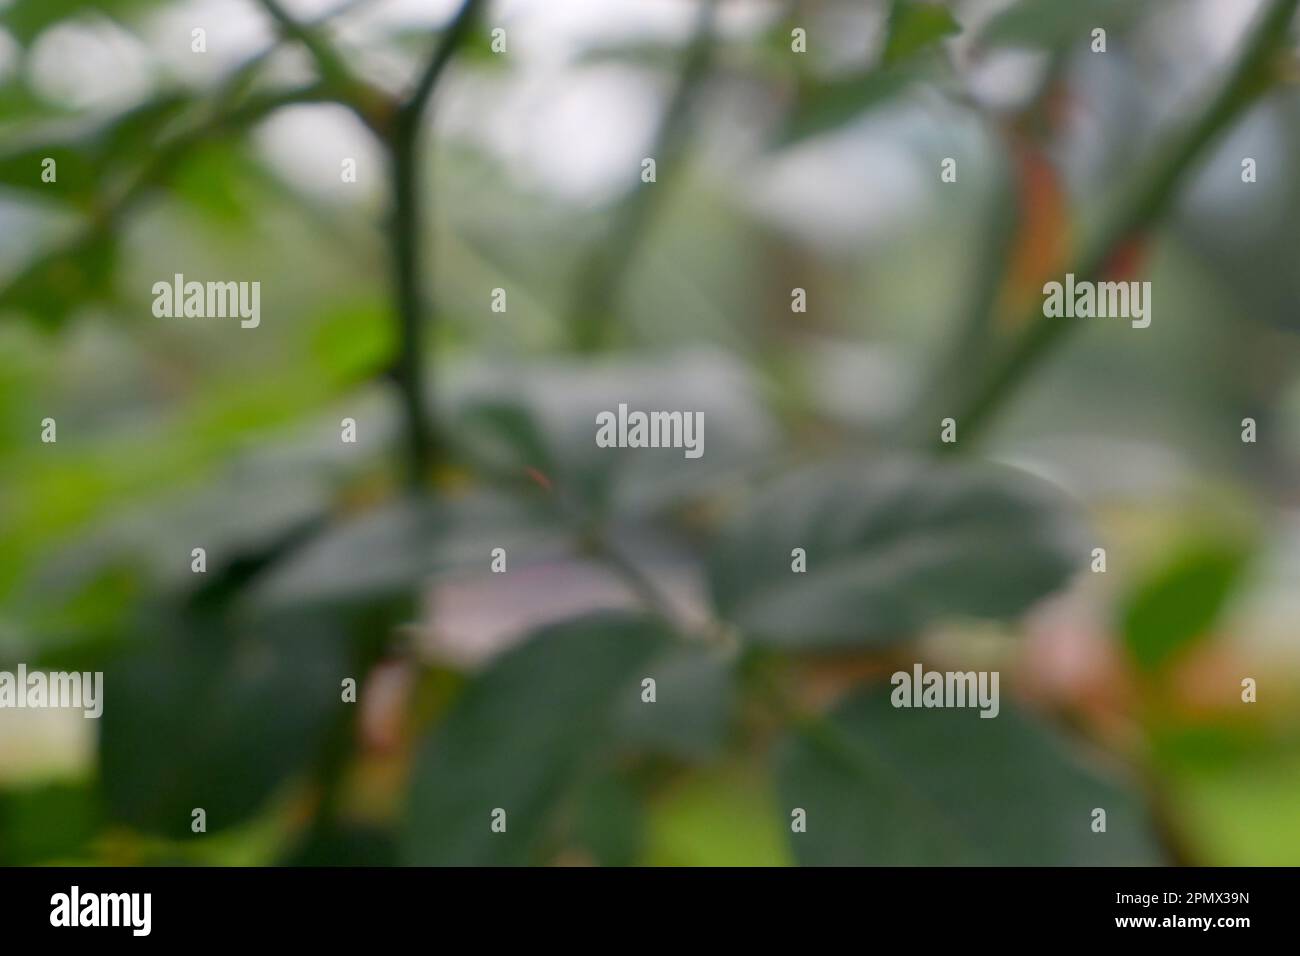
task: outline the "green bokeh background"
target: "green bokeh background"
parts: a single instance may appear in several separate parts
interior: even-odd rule
[[[1169,202],[1110,253],[1153,288],[1153,325],[1082,318],[967,437],[961,399],[1039,308],[1041,283],[1066,271],[1134,181],[1231,77],[1254,16],[1278,3],[1001,0],[720,4],[710,21],[696,2],[487,3],[436,86],[418,152],[422,391],[438,441],[413,486],[394,365],[405,349],[391,274],[396,235],[384,141],[385,117],[441,40],[454,4],[288,4],[366,86],[330,91],[353,105],[297,103],[250,117],[239,108],[316,79],[322,67],[254,1],[12,0],[0,8],[0,665],[106,672],[105,718],[0,710],[0,863],[237,864],[457,863],[744,865],[803,863],[1300,864],[1300,312],[1300,106],[1295,25],[1274,32],[1257,91],[1179,176]],[[1003,716],[899,711],[881,705],[890,672],[912,665],[1002,672]],[[592,413],[618,404],[705,412],[705,457],[597,450]],[[173,276],[261,282],[261,325],[153,316],[151,285]],[[935,452],[941,418],[957,416],[958,454]],[[808,549],[808,581],[784,578],[792,546]],[[809,833],[790,833],[791,807],[809,810]],[[510,812],[507,834],[489,832],[494,807]],[[1108,832],[1089,830],[1094,806],[1108,808]],[[659,683],[654,706],[639,700],[644,675]],[[191,574],[190,548],[202,546],[209,571]],[[657,157],[656,182],[640,181],[642,157]],[[338,440],[343,417],[357,421],[357,443]],[[207,833],[191,832],[191,808],[206,808]],[[489,571],[495,547],[507,549],[507,574]],[[944,158],[958,159],[957,183],[940,181]],[[44,418],[57,420],[58,443],[40,442]],[[790,51],[792,29],[806,29],[807,53]],[[57,159],[57,181],[41,182],[42,158]],[[207,53],[191,51],[193,27],[206,28]],[[785,613],[756,612],[777,593]]]

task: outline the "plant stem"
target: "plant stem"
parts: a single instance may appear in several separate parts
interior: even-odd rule
[[[596,352],[608,345],[620,287],[650,224],[655,205],[662,201],[667,182],[652,185],[642,183],[625,197],[616,209],[613,226],[580,266],[574,286],[571,310],[575,346],[581,352]],[[678,82],[661,118],[653,143],[651,156],[656,159],[656,172],[674,166],[684,147],[685,132],[696,87],[707,72],[712,61],[714,43],[713,28],[716,0],[702,0],[695,31],[686,53]]]
[[[1101,275],[1119,247],[1164,214],[1186,177],[1209,145],[1270,87],[1272,58],[1286,40],[1286,31],[1300,0],[1273,0],[1251,29],[1237,60],[1223,84],[1190,124],[1172,134],[1120,195],[1111,212],[1070,270],[1081,280],[1092,280]],[[962,430],[961,448],[968,447],[1001,404],[1058,347],[1078,324],[1051,318],[1036,310],[1028,319],[1024,332],[977,381],[961,406],[957,419]],[[959,446],[955,443],[936,446],[947,452]]]
[[[967,303],[958,323],[952,341],[944,346],[929,372],[926,390],[897,425],[899,437],[924,433],[931,423],[946,415],[947,403],[959,394],[968,369],[977,368],[980,360],[986,357],[993,334],[997,302],[1003,277],[1011,260],[1023,214],[1011,172],[999,175],[988,210],[980,224],[986,237],[974,255],[965,298]],[[1013,146],[994,131],[990,139],[999,146],[1007,165],[1014,163]]]
[[[283,37],[297,41],[303,45],[316,65],[323,83],[335,92],[337,102],[350,109],[378,136],[383,137],[385,116],[390,108],[389,99],[385,93],[360,77],[349,67],[345,58],[338,52],[321,31],[325,21],[346,9],[347,4],[314,21],[302,22],[295,19],[284,9],[279,0],[257,0],[274,21]]]
[[[305,46],[320,70],[323,79],[338,82],[342,85],[347,85],[352,75],[344,60],[322,36],[313,28],[299,22],[289,15],[278,0],[259,0],[260,4],[275,21],[281,32],[287,37],[297,40]]]
[[[620,576],[647,608],[672,623],[682,632],[686,630],[672,601],[646,573],[619,548],[604,535],[591,535],[587,540],[590,551]]]
[[[423,325],[428,312],[420,266],[428,257],[423,245],[422,188],[418,166],[421,127],[434,86],[470,26],[481,4],[480,0],[466,0],[442,36],[412,93],[398,108],[391,134],[387,140],[392,188],[391,237],[395,299],[399,333],[398,352],[393,370],[405,417],[409,485],[416,489],[423,484],[437,448],[432,420],[424,396]]]

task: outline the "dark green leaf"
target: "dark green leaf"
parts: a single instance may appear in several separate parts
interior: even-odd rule
[[[653,703],[643,702],[639,683],[635,693],[629,695],[619,711],[619,740],[630,748],[691,760],[705,759],[715,754],[725,742],[732,701],[735,660],[716,648],[696,645],[680,645],[672,648],[648,665],[644,676],[655,679],[656,699]]]
[[[296,847],[280,865],[298,867],[344,866],[396,866],[398,861],[395,839],[390,832],[370,827],[333,825],[321,832],[312,834],[306,842]]]
[[[712,350],[698,350],[641,359],[611,358],[598,361],[556,361],[530,367],[486,367],[458,387],[451,432],[456,435],[469,459],[488,463],[494,470],[523,476],[526,468],[542,473],[557,498],[588,514],[649,512],[680,501],[704,495],[751,464],[771,440],[772,428],[749,370]],[[705,455],[687,459],[682,448],[601,448],[595,442],[599,412],[616,412],[621,402],[631,410],[700,412],[705,420]]]
[[[100,730],[101,767],[106,800],[113,819],[142,830],[176,838],[191,838],[191,811],[204,808],[210,833],[241,823],[259,809],[275,789],[317,757],[328,731],[342,716],[341,681],[350,675],[344,651],[346,637],[337,613],[285,612],[241,624],[188,616],[178,628],[165,631],[149,647],[105,673],[105,705]]]
[[[1248,558],[1248,549],[1235,543],[1207,542],[1186,549],[1139,586],[1127,602],[1122,627],[1124,643],[1142,670],[1153,671],[1207,636],[1240,578]]]
[[[789,833],[796,859],[806,865],[1152,865],[1161,862],[1144,814],[1134,797],[1071,754],[1063,741],[1003,703],[997,718],[983,719],[975,709],[894,709],[887,688],[856,695],[828,716],[790,733],[778,752],[777,779],[787,833],[793,808],[807,811],[806,833]],[[1092,832],[1094,808],[1106,810],[1106,833]]]
[[[630,615],[600,614],[544,628],[519,647],[501,657],[471,683],[419,750],[413,774],[405,849],[406,861],[420,865],[519,864],[541,861],[555,839],[558,816],[578,784],[609,747],[614,714],[649,664],[670,642],[666,627],[658,621]],[[506,833],[494,833],[490,828],[494,809],[506,810]]]
[[[573,825],[574,843],[591,856],[593,861],[602,866],[631,866],[637,862],[645,843],[646,818],[640,795],[631,782],[614,773],[601,773],[580,789],[574,802]]]
[[[878,644],[905,638],[935,618],[960,615],[990,618],[1011,617],[1063,584],[1077,562],[1069,523],[1047,485],[1011,470],[989,467],[896,464],[871,466],[830,465],[807,469],[759,495],[720,537],[710,561],[710,584],[719,612],[759,642],[795,647]],[[806,551],[807,571],[792,571],[792,549]]]

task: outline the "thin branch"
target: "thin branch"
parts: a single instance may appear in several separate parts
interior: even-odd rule
[[[985,238],[973,254],[963,310],[951,341],[942,348],[929,372],[925,390],[896,427],[902,434],[896,437],[925,433],[931,423],[946,414],[944,409],[988,352],[993,336],[997,303],[1002,281],[1012,257],[1023,214],[1012,175],[1004,174],[995,182],[990,202],[979,223]],[[1013,163],[1012,146],[994,132],[994,148],[1000,148],[1008,165]]]
[[[276,23],[283,36],[298,41],[307,49],[321,73],[322,78],[346,86],[351,85],[352,73],[341,56],[316,29],[294,19],[284,8],[278,0],[259,0],[261,5]]]
[[[224,112],[218,112],[205,121],[179,134],[156,149],[147,165],[125,190],[101,213],[110,220],[128,211],[142,198],[155,188],[163,184],[186,155],[204,142],[228,132],[247,128],[285,106],[335,101],[334,91],[319,82],[301,86],[251,95],[239,104]]]
[[[604,534],[590,534],[583,540],[590,554],[600,560],[621,577],[647,608],[674,625],[679,632],[685,633],[687,629],[672,601],[654,580]]]
[[[615,212],[613,226],[580,267],[574,287],[571,311],[575,344],[580,351],[594,352],[608,344],[620,287],[649,226],[655,205],[661,203],[665,195],[665,182],[648,189],[643,185],[629,193]],[[661,118],[652,149],[659,170],[673,166],[683,149],[688,119],[696,88],[708,71],[713,60],[716,0],[702,0],[696,27],[684,60],[678,82]]]
[[[428,63],[422,72],[414,89],[402,107],[402,112],[409,122],[418,125],[421,115],[426,107],[436,83],[456,50],[467,35],[482,5],[481,0],[465,0],[456,15],[443,33]]]
[[[350,109],[380,138],[384,138],[392,108],[391,98],[386,93],[356,74],[348,65],[345,59],[321,32],[324,22],[351,7],[347,4],[313,21],[305,22],[297,20],[285,10],[279,0],[257,0],[275,22],[282,36],[301,43],[314,61],[324,83],[335,92],[337,101]]]
[[[1081,279],[1090,280],[1102,275],[1118,249],[1134,235],[1149,227],[1166,211],[1183,182],[1209,145],[1271,86],[1273,58],[1286,41],[1288,28],[1300,0],[1273,0],[1251,29],[1235,64],[1221,87],[1189,125],[1171,135],[1122,193],[1113,210],[1070,270]],[[1078,324],[1047,317],[1037,309],[1028,319],[1024,333],[979,380],[956,416],[962,430],[962,447],[966,447],[1013,390],[1041,364]],[[939,450],[953,450],[957,443],[938,445]]]
[[[962,87],[954,98],[982,122],[987,139],[1000,160],[988,208],[982,212],[980,231],[984,238],[973,256],[964,303],[951,340],[940,352],[928,374],[926,385],[914,407],[896,427],[895,437],[909,444],[922,444],[909,436],[929,433],[930,423],[948,414],[953,403],[968,390],[982,370],[996,340],[996,320],[1005,278],[1013,262],[1028,210],[1016,184],[1020,154],[1055,126],[1052,104],[1067,62],[1063,51],[1053,54],[1029,100],[1012,122],[991,118]],[[954,78],[961,76],[950,49],[949,62]]]
[[[230,131],[242,129],[284,106],[299,103],[333,101],[333,94],[319,84],[313,84],[254,96],[229,112],[218,114],[177,134],[154,148],[148,162],[132,180],[117,192],[106,197],[93,210],[85,224],[69,239],[39,254],[0,286],[0,296],[62,260],[76,257],[83,249],[101,239],[115,228],[146,199],[167,183],[177,168],[193,149]]]

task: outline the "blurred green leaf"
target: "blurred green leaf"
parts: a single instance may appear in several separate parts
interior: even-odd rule
[[[714,349],[696,349],[645,357],[547,361],[525,366],[489,365],[474,369],[464,382],[456,383],[450,429],[469,461],[485,463],[495,471],[524,475],[527,468],[541,472],[554,494],[574,511],[590,516],[646,514],[709,493],[748,468],[772,441],[773,429],[749,369]],[[687,460],[681,448],[601,448],[594,443],[597,413],[615,412],[621,402],[632,409],[700,411],[707,423],[707,455]]]
[[[70,201],[82,207],[87,206],[95,184],[97,175],[93,158],[88,151],[73,144],[59,142],[26,147],[0,153],[0,186],[10,189],[26,191],[41,199]],[[47,183],[41,179],[46,158],[54,160],[55,181]]]
[[[1003,702],[998,717],[984,720],[974,709],[894,709],[888,688],[858,693],[823,719],[808,721],[788,735],[777,753],[777,780],[787,833],[793,808],[807,811],[807,831],[789,836],[797,860],[804,865],[1148,865],[1161,862],[1139,803],[1134,797],[1072,756],[1062,741]],[[1107,831],[1099,834],[1091,829],[1093,808],[1106,810]]]
[[[191,838],[191,810],[205,809],[208,833],[223,831],[253,815],[279,786],[317,757],[327,734],[349,705],[341,701],[341,680],[351,675],[344,650],[347,636],[339,613],[293,610],[242,622],[228,622],[214,616],[188,615],[162,630],[148,646],[105,671],[106,692],[100,742],[102,782],[111,818],[147,832],[175,838]]]
[[[127,169],[142,165],[151,159],[164,130],[195,101],[191,94],[168,90],[91,127],[81,124],[70,129],[61,123],[57,135],[43,141],[21,143],[0,152],[0,186],[29,193],[42,199],[66,202],[82,209],[92,209],[107,198],[102,193]],[[55,161],[53,182],[42,181],[43,163],[47,157]]]
[[[492,31],[495,27],[486,23],[474,25],[466,38],[457,48],[457,55],[464,58],[478,67],[489,67],[501,69],[509,69],[512,63],[508,38],[506,50],[500,53],[492,49],[493,38]],[[426,32],[424,42],[427,50],[431,41]]]
[[[961,27],[947,8],[936,3],[913,0],[895,0],[891,10],[883,61],[885,65],[890,66],[909,58],[918,52],[939,42],[947,37],[960,33]]]
[[[58,115],[64,112],[57,106],[47,102],[33,90],[22,74],[15,74],[0,83],[0,117],[5,122]]]
[[[638,679],[636,692],[628,696],[618,715],[618,735],[621,742],[633,750],[651,752],[689,760],[703,760],[715,755],[725,742],[734,694],[734,660],[716,648],[697,645],[682,645],[671,648],[645,667],[645,676],[656,680],[656,702],[642,703]]]
[[[594,862],[602,866],[630,866],[637,863],[645,841],[646,818],[640,795],[630,781],[614,772],[598,773],[586,785],[582,786],[574,803],[573,838],[575,845],[590,854]]]
[[[557,474],[557,463],[539,424],[524,406],[504,401],[488,400],[470,405],[460,414],[454,440],[459,442],[462,450],[475,465],[496,474],[522,476],[530,467],[545,475]]]
[[[1090,41],[1092,29],[1100,27],[1110,30],[1123,24],[1142,14],[1149,5],[1132,3],[1127,0],[1073,0],[1063,3],[1058,0],[1021,0],[990,20],[980,34],[980,41],[987,45],[1055,48]]]
[[[945,7],[917,0],[895,0],[891,10],[885,44],[878,64],[847,75],[823,78],[802,74],[799,79],[795,102],[773,145],[783,147],[794,145],[807,138],[835,131],[873,109],[895,99],[914,83],[943,78],[941,57],[926,54],[944,38],[960,32],[960,26]]]
[[[635,681],[670,641],[666,626],[657,620],[625,614],[597,614],[543,628],[522,645],[502,656],[472,682],[421,746],[414,768],[404,852],[407,862],[423,865],[520,864],[542,861],[556,839],[557,818],[580,779],[605,752],[612,736],[612,716],[621,704],[620,695],[635,693]],[[496,807],[507,812],[507,832],[494,834],[489,827]]]
[[[914,62],[906,62],[897,66],[874,69],[846,77],[831,79],[810,79],[801,83],[795,104],[786,123],[782,127],[774,144],[778,147],[790,146],[810,137],[834,131],[859,117],[867,111],[892,99],[923,75]]]
[[[703,768],[679,782],[655,801],[650,810],[650,829],[644,864],[652,866],[783,866],[791,863],[788,846],[782,835],[782,825],[776,821],[776,802],[770,788],[770,780],[753,766],[727,763]]]
[[[1138,585],[1126,602],[1122,623],[1123,640],[1133,658],[1144,671],[1155,671],[1198,641],[1207,637],[1241,577],[1249,558],[1249,549],[1239,543],[1221,542],[1202,542],[1188,547]]]
[[[516,501],[495,494],[481,493],[443,501],[402,497],[339,521],[254,585],[249,597],[265,607],[324,601],[345,602],[406,594],[436,573],[488,568],[492,547],[504,547],[514,561],[524,560],[531,553],[556,547],[556,527]],[[491,545],[483,544],[490,535]]]
[[[177,168],[170,181],[170,192],[215,222],[225,225],[237,224],[251,218],[257,199],[251,180],[256,179],[264,187],[271,181],[262,172],[251,152],[240,143],[223,142],[208,145],[192,152]]]
[[[1294,865],[1295,847],[1300,845],[1300,735],[1293,721],[1272,722],[1251,708],[1240,708],[1229,720],[1222,715],[1201,715],[1198,722],[1152,727],[1149,733],[1153,762],[1182,842],[1193,855],[1193,862],[1204,865]]]
[[[0,284],[0,313],[19,312],[45,328],[58,328],[80,309],[90,304],[113,298],[113,273],[117,257],[116,243],[110,234],[95,232],[35,259],[5,284]]]
[[[399,864],[395,837],[386,830],[358,825],[332,825],[322,832],[312,833],[308,841],[295,847],[279,865],[297,867],[344,866],[394,866]]]
[[[15,866],[56,862],[80,856],[99,825],[101,814],[98,791],[89,783],[59,783],[0,791],[0,865]]]
[[[108,610],[139,591],[170,593],[199,589],[213,598],[223,597],[242,586],[252,573],[291,553],[327,528],[329,500],[321,461],[300,461],[283,447],[258,455],[231,456],[225,463],[227,471],[201,483],[191,482],[152,495],[147,504],[119,510],[108,520],[88,528],[45,561],[28,557],[28,570],[17,607],[61,608],[52,620],[89,625],[92,615]],[[210,571],[199,578],[190,571],[190,546],[204,546]],[[73,617],[64,611],[82,601],[80,594],[97,599],[86,606],[87,613]],[[93,582],[102,580],[106,586],[96,591],[87,590]],[[248,487],[257,487],[258,495],[248,496]],[[195,543],[178,549],[177,540]]]
[[[823,465],[800,472],[759,494],[727,528],[714,547],[709,570],[712,593],[721,615],[759,642],[794,647],[883,644],[905,638],[933,619],[956,615],[996,618],[1013,616],[1062,585],[1076,564],[1072,525],[1049,486],[1011,470],[986,466],[949,466],[895,463],[871,466]],[[806,572],[792,570],[792,549],[806,551]]]

